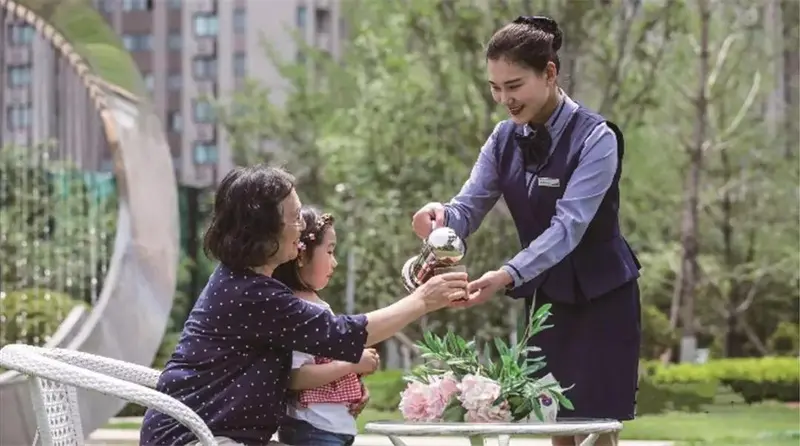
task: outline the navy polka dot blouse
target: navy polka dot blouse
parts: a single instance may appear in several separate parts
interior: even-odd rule
[[[286,395],[293,350],[350,362],[359,362],[367,337],[365,316],[333,315],[322,307],[310,304],[294,296],[288,288],[277,280],[251,272],[235,272],[221,265],[215,270],[188,318],[176,349],[160,377],[157,389],[179,400],[195,411],[208,425],[215,436],[228,437],[243,444],[262,445],[268,443],[286,412]],[[140,445],[183,445],[197,440],[189,430],[170,417],[151,409],[146,412],[140,438]]]

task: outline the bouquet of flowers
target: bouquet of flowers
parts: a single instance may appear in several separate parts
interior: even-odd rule
[[[495,422],[528,421],[554,421],[559,406],[572,409],[572,404],[564,394],[570,388],[562,388],[551,374],[536,379],[535,374],[546,365],[544,356],[529,357],[529,353],[541,351],[538,347],[528,346],[529,339],[553,325],[543,325],[550,314],[551,305],[546,304],[531,314],[523,336],[516,345],[510,346],[500,339],[494,339],[495,357],[487,346],[483,359],[479,355],[474,341],[468,342],[460,336],[448,332],[443,338],[427,332],[417,345],[425,362],[404,379],[409,383],[401,395],[400,410],[407,421]]]

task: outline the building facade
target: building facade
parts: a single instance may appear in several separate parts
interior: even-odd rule
[[[213,185],[233,167],[231,154],[222,128],[215,122],[212,104],[206,98],[224,98],[243,85],[245,78],[253,78],[276,90],[275,100],[280,101],[286,84],[267,57],[262,42],[267,41],[278,50],[281,57],[292,59],[298,57],[293,33],[299,33],[309,42],[336,56],[340,55],[341,13],[338,0],[93,0],[97,9],[120,37],[125,48],[130,52],[142,74],[156,111],[166,129],[178,178],[183,185],[202,187]],[[4,135],[22,135],[38,125],[36,117],[47,113],[45,101],[10,101],[16,97],[25,98],[36,97],[37,67],[37,39],[33,30],[24,25],[6,21],[1,47],[9,56],[2,72],[4,105],[3,115]]]
[[[74,52],[74,47],[55,48],[52,40],[37,32],[33,26],[5,8],[0,8],[0,22],[3,28],[0,36],[0,124],[0,147],[14,146],[41,150],[36,156],[47,157],[48,161],[65,160],[79,168],[96,171],[111,171],[111,158],[96,107],[80,75],[63,51]]]
[[[249,77],[279,91],[285,88],[285,83],[267,57],[261,41],[267,41],[277,49],[282,57],[290,59],[298,56],[293,33],[299,33],[308,41],[338,56],[340,49],[341,11],[336,0],[96,0],[98,9],[121,37],[142,73],[156,109],[165,126],[180,180],[183,184],[200,187],[214,184],[233,167],[231,154],[222,128],[215,122],[213,108],[207,98],[224,98],[243,85],[244,79]]]

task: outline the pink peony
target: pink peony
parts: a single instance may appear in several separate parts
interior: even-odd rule
[[[459,399],[462,403],[462,407],[466,410],[465,421],[470,422],[497,422],[504,421],[506,422],[511,420],[511,413],[508,403],[504,401],[498,405],[493,404],[496,399],[500,396],[501,391],[501,387],[497,382],[482,376],[468,375],[464,377],[459,385],[460,394]]]
[[[446,405],[450,402],[451,398],[459,392],[459,384],[454,375],[450,371],[448,373],[442,376],[434,378],[430,384],[434,389],[437,397]]]
[[[430,385],[417,382],[411,382],[401,394],[401,399],[399,408],[405,420],[412,421],[432,421],[435,417],[435,408],[431,408],[430,403],[433,399],[433,390]]]
[[[400,409],[405,420],[412,421],[435,421],[441,419],[444,412],[452,397],[458,393],[458,383],[451,373],[442,376],[432,378],[428,384],[413,382],[408,385],[401,395]]]

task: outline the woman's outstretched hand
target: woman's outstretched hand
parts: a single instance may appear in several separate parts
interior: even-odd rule
[[[451,302],[466,298],[468,280],[468,275],[464,272],[452,272],[433,276],[425,283],[416,289],[414,293],[425,305],[426,312],[432,312],[451,305]]]
[[[441,203],[435,202],[431,202],[419,209],[412,218],[412,227],[417,236],[424,240],[432,231],[435,227],[444,227],[445,209]]]
[[[513,278],[504,270],[498,270],[494,271],[489,271],[479,278],[469,283],[467,288],[468,298],[462,301],[453,302],[452,307],[458,307],[463,308],[470,307],[484,303],[490,299],[495,293],[513,282]]]

